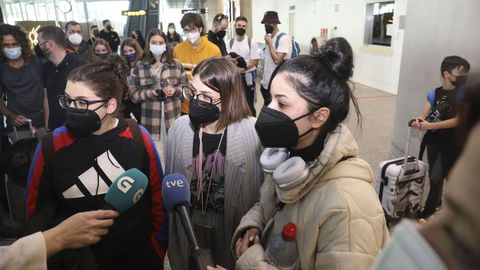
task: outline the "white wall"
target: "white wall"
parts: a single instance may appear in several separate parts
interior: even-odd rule
[[[264,29],[260,23],[266,10],[273,10],[278,11],[281,23],[279,27],[282,32],[289,32],[289,6],[295,5],[295,25],[294,32],[295,40],[300,43],[303,53],[308,53],[309,44],[312,37],[319,36],[321,28],[329,28],[329,37],[332,37],[333,27],[338,27],[334,35],[345,37],[351,44],[355,57],[355,67],[353,80],[357,82],[395,94],[397,92],[403,42],[403,30],[398,30],[398,16],[406,14],[407,0],[396,0],[396,5],[394,17],[394,35],[392,39],[392,47],[387,49],[383,47],[375,46],[364,47],[364,34],[366,11],[366,0],[254,0],[252,4],[252,15],[253,37],[258,41],[263,41]],[[335,11],[336,4],[340,10]]]

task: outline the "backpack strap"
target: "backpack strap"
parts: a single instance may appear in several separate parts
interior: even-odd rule
[[[136,143],[139,153],[141,153],[142,157],[143,157],[145,150],[144,142],[141,130],[138,124],[135,120],[131,119],[125,119],[130,130],[132,134],[134,142]]]
[[[53,131],[48,133],[43,137],[41,141],[42,143],[42,152],[44,160],[44,170],[47,175],[51,175],[51,170],[53,167],[53,161],[55,153],[54,145],[53,140]]]
[[[425,150],[432,132],[431,131],[427,131],[422,138],[419,150],[418,158],[419,160],[423,160],[424,152]]]
[[[275,48],[277,51],[279,44],[280,40],[283,36],[287,35],[286,34],[282,32],[282,33],[279,34],[275,42]]]

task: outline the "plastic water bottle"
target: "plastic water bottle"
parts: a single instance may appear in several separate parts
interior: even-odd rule
[[[274,266],[282,270],[294,269],[297,263],[298,259],[298,248],[296,238],[296,225],[293,223],[287,223],[283,228],[282,232],[270,239],[267,245],[266,252],[266,258],[269,263]]]

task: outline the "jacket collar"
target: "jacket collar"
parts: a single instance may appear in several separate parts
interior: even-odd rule
[[[300,184],[294,188],[283,190],[276,186],[276,192],[280,201],[286,203],[293,203],[299,200],[305,195],[317,184],[343,177],[349,177],[358,178],[367,181],[372,181],[372,174],[369,165],[364,161],[356,158],[358,155],[358,146],[352,134],[345,125],[341,124],[326,137],[324,148],[318,158],[310,163],[310,171],[308,177]],[[352,162],[356,164],[354,167],[350,162],[341,162],[343,157],[352,157]]]

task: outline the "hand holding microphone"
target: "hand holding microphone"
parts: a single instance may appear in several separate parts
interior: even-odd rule
[[[55,227],[44,232],[43,233],[48,257],[64,249],[71,248],[78,248],[94,244],[101,240],[101,236],[108,234],[108,228],[115,222],[112,220],[118,216],[118,212],[110,210],[97,210],[95,211],[80,212],[68,218]]]
[[[209,249],[201,249],[198,244],[192,225],[187,208],[190,204],[190,192],[189,183],[186,177],[181,174],[171,174],[164,177],[162,187],[164,203],[169,212],[177,212],[180,218],[188,240],[191,246],[193,260],[195,265],[198,270],[203,270],[210,266],[215,266],[211,253]]]

